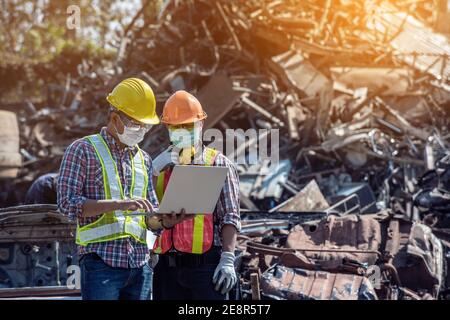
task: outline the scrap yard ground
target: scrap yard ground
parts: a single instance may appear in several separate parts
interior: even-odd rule
[[[18,101],[0,101],[0,297],[77,295],[78,291],[67,289],[67,268],[77,262],[74,238],[75,224],[59,213],[55,204],[24,205],[25,195],[32,182],[44,173],[57,172],[65,149],[74,139],[99,131],[106,119],[107,93],[125,77],[139,77],[154,89],[159,115],[164,103],[174,91],[183,89],[197,96],[208,115],[204,129],[218,129],[225,139],[231,139],[237,147],[228,155],[234,159],[246,159],[252,147],[277,141],[279,161],[274,168],[264,158],[252,163],[237,163],[240,181],[242,229],[238,237],[237,264],[240,280],[231,295],[235,299],[388,299],[397,300],[450,299],[450,129],[450,71],[449,14],[446,1],[292,0],[200,0],[164,1],[153,23],[139,23],[150,1],[145,1],[119,37],[118,47],[113,56],[100,62],[82,57],[72,71],[57,70],[64,80],[60,83],[46,83],[38,89],[45,95],[38,102],[22,95]],[[154,126],[140,146],[154,158],[170,143],[163,126]],[[21,64],[4,53],[0,65],[0,74],[22,68]],[[26,67],[30,73],[50,68],[44,64]],[[249,137],[250,129],[268,133]]]

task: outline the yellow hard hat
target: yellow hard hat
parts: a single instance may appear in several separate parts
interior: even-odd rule
[[[142,80],[137,78],[129,78],[120,82],[106,98],[110,104],[130,117],[145,124],[158,124],[160,121],[156,113],[156,102],[154,94],[150,86]]]

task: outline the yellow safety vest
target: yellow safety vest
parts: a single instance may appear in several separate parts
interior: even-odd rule
[[[94,222],[84,226],[77,225],[76,239],[76,243],[84,246],[91,243],[104,242],[131,236],[139,242],[145,244],[147,230],[144,216],[124,216],[124,211],[117,210],[112,212],[107,212]],[[124,199],[124,194],[116,164],[106,143],[100,134],[97,134],[86,137],[93,146],[102,168],[104,187],[105,199]],[[147,195],[148,180],[148,176],[142,152],[139,148],[135,155],[131,160],[132,168],[132,184],[130,190],[130,196],[140,197],[145,199]]]

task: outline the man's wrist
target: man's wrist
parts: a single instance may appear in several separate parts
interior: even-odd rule
[[[122,210],[122,206],[123,202],[122,200],[113,200],[110,204],[111,208],[111,212],[113,210]]]
[[[223,251],[221,254],[220,260],[223,262],[226,262],[230,264],[234,264],[236,258],[233,252]]]
[[[227,249],[222,248],[222,253],[229,253],[234,254],[235,250]]]
[[[221,255],[223,256],[234,257],[235,257],[235,256],[234,252],[228,251],[222,251]]]

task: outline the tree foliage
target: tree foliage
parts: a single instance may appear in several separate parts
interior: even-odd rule
[[[50,83],[64,84],[67,75],[75,76],[77,72],[77,66],[84,60],[100,64],[113,61],[124,30],[136,12],[138,12],[146,0],[91,0],[80,0],[75,2],[70,0],[0,0],[0,103],[12,103],[24,100],[24,96],[28,99],[38,102],[44,100],[45,86]],[[67,8],[75,3],[80,9],[80,27],[75,29],[67,28],[68,13]],[[140,22],[147,21],[155,18],[160,1],[155,0],[146,8]]]

